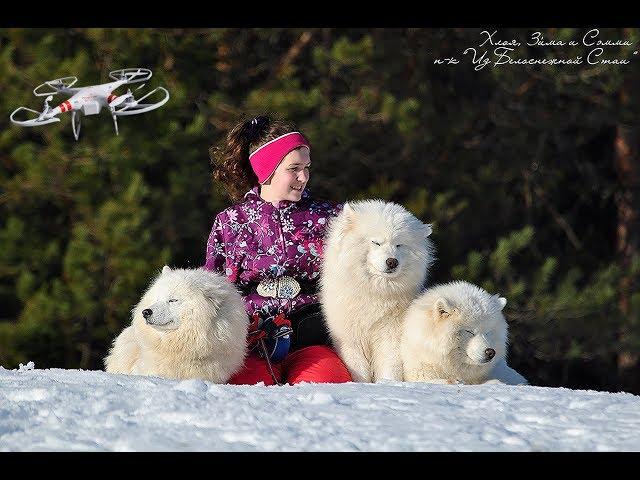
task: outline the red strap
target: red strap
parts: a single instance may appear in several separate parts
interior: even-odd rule
[[[282,312],[274,317],[273,322],[275,325],[279,327],[285,325],[289,327],[291,327],[291,321],[285,317],[285,316]]]
[[[248,332],[252,332],[258,329],[259,325],[260,317],[259,315],[256,311],[252,316],[249,326]]]
[[[260,315],[256,312],[252,315],[248,330],[248,336],[247,340],[249,349],[254,349],[258,342],[268,334],[264,329],[260,328]],[[291,321],[285,317],[285,316],[282,312],[274,317],[272,321],[276,328],[283,326],[291,327]]]
[[[258,344],[259,340],[266,336],[266,332],[258,327],[259,326],[260,318],[258,314],[254,313],[250,322],[248,330],[248,339],[247,339],[249,350],[253,349]]]

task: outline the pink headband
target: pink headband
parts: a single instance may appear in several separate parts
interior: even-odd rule
[[[249,159],[253,170],[256,174],[260,184],[266,181],[273,173],[283,158],[290,152],[298,147],[305,146],[310,150],[310,145],[304,136],[299,132],[291,132],[274,139],[266,143],[250,154]]]

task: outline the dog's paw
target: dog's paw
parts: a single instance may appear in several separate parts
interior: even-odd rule
[[[490,379],[483,383],[484,384],[496,384],[505,385],[505,383],[497,379]]]

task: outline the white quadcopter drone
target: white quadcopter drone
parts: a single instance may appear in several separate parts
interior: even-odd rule
[[[141,114],[158,108],[166,103],[169,98],[169,93],[164,87],[157,87],[137,100],[129,89],[126,94],[118,96],[111,92],[122,85],[137,83],[148,80],[152,75],[151,70],[144,68],[128,68],[110,72],[109,76],[114,82],[91,86],[71,88],[77,81],[77,77],[73,76],[60,78],[44,82],[33,90],[35,96],[46,96],[42,112],[23,107],[16,108],[10,116],[10,120],[15,124],[28,127],[43,125],[60,121],[57,115],[68,111],[72,112],[72,127],[75,139],[79,139],[81,114],[88,115],[94,115],[100,113],[102,107],[108,107],[113,118],[116,135],[118,135],[117,116]],[[72,94],[70,98],[54,108],[49,107],[49,103],[57,93]],[[154,103],[142,103],[140,102],[157,92],[164,92],[164,97]],[[20,120],[14,118],[16,114],[23,110],[37,114],[37,117]],[[44,87],[50,87],[45,91],[38,91]],[[144,84],[136,89],[142,88]]]

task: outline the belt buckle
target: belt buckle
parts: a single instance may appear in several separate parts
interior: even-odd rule
[[[257,287],[257,293],[264,297],[281,298],[285,298],[289,299],[294,298],[301,292],[301,286],[293,277],[287,276],[283,276],[281,277],[265,279],[260,282]]]

